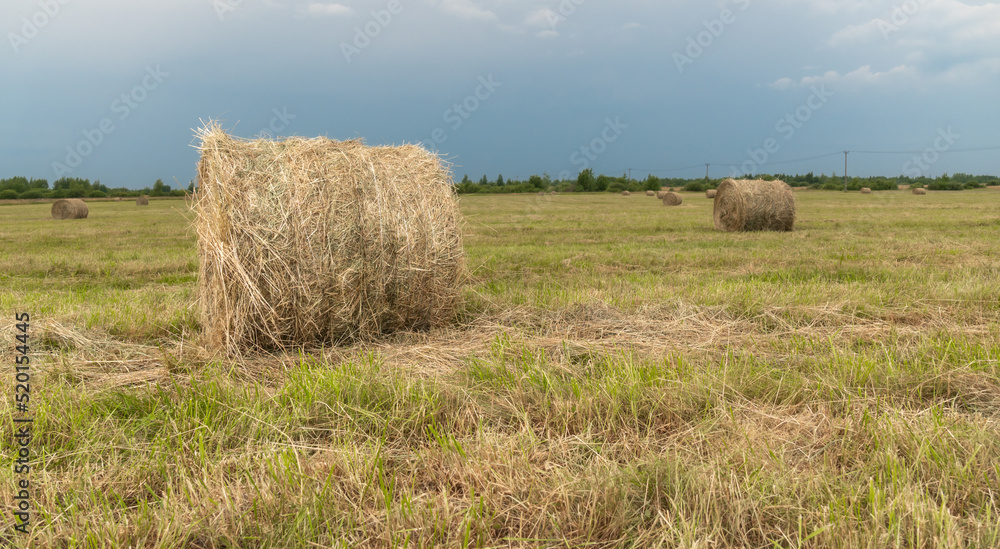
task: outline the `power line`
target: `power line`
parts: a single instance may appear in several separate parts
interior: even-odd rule
[[[637,169],[636,171],[651,173],[668,173],[689,170],[703,166],[738,166],[742,163],[736,162],[709,162],[683,167],[664,169]],[[820,159],[845,154],[845,151],[838,151],[819,155],[775,162],[765,162],[761,164],[755,164],[759,167],[782,165]],[[989,147],[963,148],[954,148],[941,151],[931,149],[940,154],[970,152],[978,152],[1000,150],[1000,146],[993,146]],[[875,154],[921,154],[927,152],[927,149],[910,151],[889,151],[867,150],[852,150],[848,151],[852,153]]]
[[[975,152],[1000,150],[1000,146],[995,146],[993,147],[970,148],[962,149],[948,149],[944,150],[930,149],[939,154],[966,152]],[[916,151],[874,151],[852,150],[852,152],[871,154],[921,154],[927,152],[927,148],[923,150]]]

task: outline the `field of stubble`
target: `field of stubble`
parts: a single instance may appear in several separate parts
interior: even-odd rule
[[[0,497],[5,509],[0,539],[24,547],[872,547],[1000,547],[1000,189],[914,195],[904,192],[797,192],[798,222],[793,233],[725,234],[712,229],[711,201],[690,192],[676,209],[639,195],[463,196],[470,281],[455,325],[369,344],[233,360],[212,356],[199,345],[199,314],[193,304],[198,260],[190,213],[183,201],[91,202],[89,219],[53,221],[47,204],[0,205],[0,355],[5,363]],[[15,533],[14,426],[14,314],[31,314],[31,532]]]

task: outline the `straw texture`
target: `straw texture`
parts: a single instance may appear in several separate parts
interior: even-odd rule
[[[51,210],[51,214],[54,219],[80,219],[87,218],[89,212],[89,208],[83,200],[77,199],[58,199],[52,205]]]
[[[663,194],[662,201],[664,206],[677,206],[682,204],[683,198],[678,194],[674,192],[667,192]]]
[[[725,231],[760,231],[764,230],[783,231],[792,231],[795,219],[795,205],[794,196],[790,187],[781,181],[745,180],[726,179],[718,186],[714,204],[713,216],[716,228]]]
[[[245,350],[293,347],[370,338],[398,330],[428,328],[451,320],[459,295],[464,263],[459,212],[448,169],[436,156],[417,146],[368,147],[359,141],[293,138],[281,141],[234,139],[212,122],[200,131],[199,195],[195,205],[200,261],[198,292],[207,345],[236,355]]]

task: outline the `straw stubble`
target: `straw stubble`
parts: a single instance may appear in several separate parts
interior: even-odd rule
[[[248,349],[284,348],[370,338],[399,330],[428,328],[449,321],[457,304],[464,265],[459,213],[448,170],[436,156],[417,146],[368,147],[357,141],[293,138],[281,141],[234,139],[213,123],[200,130],[199,197],[196,204],[200,259],[199,296],[207,345],[235,354]]]
[[[713,207],[713,215],[716,229],[726,231],[792,231],[795,219],[795,200],[791,189],[784,181],[740,180],[726,179],[718,186]]]

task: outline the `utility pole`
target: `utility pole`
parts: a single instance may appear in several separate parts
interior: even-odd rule
[[[628,182],[631,183],[631,168],[628,168]]]
[[[709,180],[709,168],[710,164],[708,163],[705,164],[706,168],[706,173],[705,180],[707,184]]]
[[[847,192],[847,176],[848,160],[848,156],[849,150],[844,150],[845,161],[844,176],[844,192]]]

